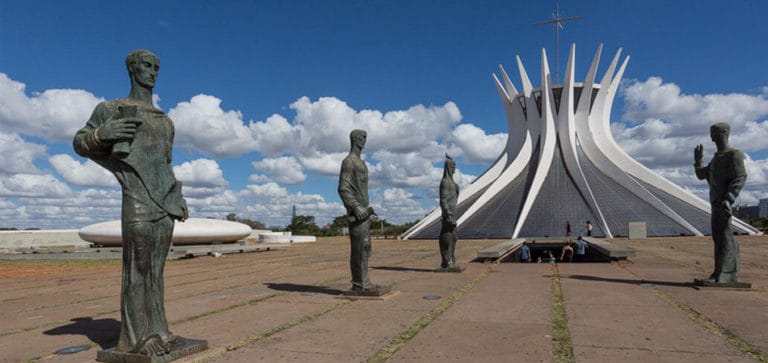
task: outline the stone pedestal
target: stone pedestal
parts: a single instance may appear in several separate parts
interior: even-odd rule
[[[751,290],[751,283],[743,282],[739,282],[721,283],[713,281],[710,279],[694,279],[694,288],[699,289],[717,289],[740,290]]]
[[[343,292],[342,295],[347,296],[381,296],[386,294],[391,291],[390,287],[386,285],[373,285],[371,288],[359,290],[354,289],[348,290]]]
[[[444,268],[442,267],[434,270],[434,272],[439,273],[460,273],[464,271],[466,267],[458,266],[454,266],[452,267],[448,267]]]
[[[208,344],[207,340],[188,339],[186,337],[183,343],[173,346],[172,350],[167,354],[160,356],[148,356],[134,353],[118,352],[113,349],[102,350],[97,352],[97,361],[111,363],[163,363],[172,361],[208,349]]]
[[[343,292],[338,298],[353,300],[382,300],[387,297],[393,294],[390,287],[386,285],[373,285],[371,288],[362,290],[348,290]]]

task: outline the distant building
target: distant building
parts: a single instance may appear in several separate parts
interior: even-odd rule
[[[758,218],[768,217],[768,198],[764,198],[759,200],[758,209]]]
[[[737,206],[734,211],[734,216],[740,219],[745,220],[753,220],[759,218],[759,206]]]
[[[698,197],[644,166],[621,149],[612,136],[609,117],[628,59],[622,60],[618,51],[602,77],[597,79],[597,68],[601,51],[599,47],[584,82],[575,82],[575,46],[571,46],[564,79],[552,79],[546,53],[542,49],[541,86],[535,89],[519,57],[517,62],[522,88],[516,88],[503,69],[493,78],[506,112],[509,133],[506,146],[493,165],[470,185],[462,189],[457,206],[457,234],[460,239],[509,238],[565,235],[567,220],[579,230],[590,220],[593,236],[617,237],[629,235],[629,222],[646,222],[648,236],[706,235],[711,233],[710,219],[711,209],[709,202]],[[441,231],[441,208],[436,209],[402,235],[402,239],[436,239]],[[731,225],[735,232],[755,234],[758,230],[735,217]]]

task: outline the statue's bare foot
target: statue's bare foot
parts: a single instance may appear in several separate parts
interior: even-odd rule
[[[186,341],[183,337],[170,333],[165,337],[163,339],[164,343],[165,343],[169,346],[173,346],[182,344]]]
[[[159,335],[155,334],[152,334],[143,341],[138,350],[142,354],[149,356],[159,356],[164,355],[170,352],[168,345],[163,342]]]

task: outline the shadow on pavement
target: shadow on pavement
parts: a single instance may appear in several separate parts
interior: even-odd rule
[[[297,284],[289,283],[274,283],[268,282],[264,283],[268,288],[281,291],[302,292],[321,293],[319,294],[337,295],[344,292],[341,290],[332,288],[324,286],[308,285]]]
[[[70,320],[74,323],[70,323],[42,332],[47,335],[84,335],[93,342],[99,345],[102,349],[106,349],[116,347],[119,337],[121,326],[120,322],[114,319],[102,319],[94,320],[90,317],[79,317]]]
[[[664,286],[685,287],[694,287],[692,282],[659,281],[649,280],[619,279],[613,278],[606,278],[593,276],[581,275],[560,275],[560,278],[568,278],[580,280],[605,282],[620,283],[630,284],[637,285],[643,284]]]

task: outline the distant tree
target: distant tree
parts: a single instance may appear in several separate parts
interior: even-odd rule
[[[238,222],[248,225],[253,229],[262,230],[263,230],[267,229],[265,224],[257,220],[245,219],[238,219]]]
[[[0,227],[0,231],[14,231],[18,230],[17,228],[13,227]]]
[[[225,218],[229,221],[233,221],[245,224],[249,226],[253,229],[258,229],[260,230],[267,229],[265,224],[257,220],[253,220],[245,218],[238,218],[236,214],[234,213],[229,213]]]
[[[764,232],[768,232],[768,217],[764,217],[762,218],[756,219],[749,221],[750,224],[756,228]]]
[[[291,224],[286,226],[286,230],[291,232],[297,235],[312,235],[316,236],[321,234],[320,232],[320,228],[316,225],[314,216],[306,215],[295,215],[292,219]]]

